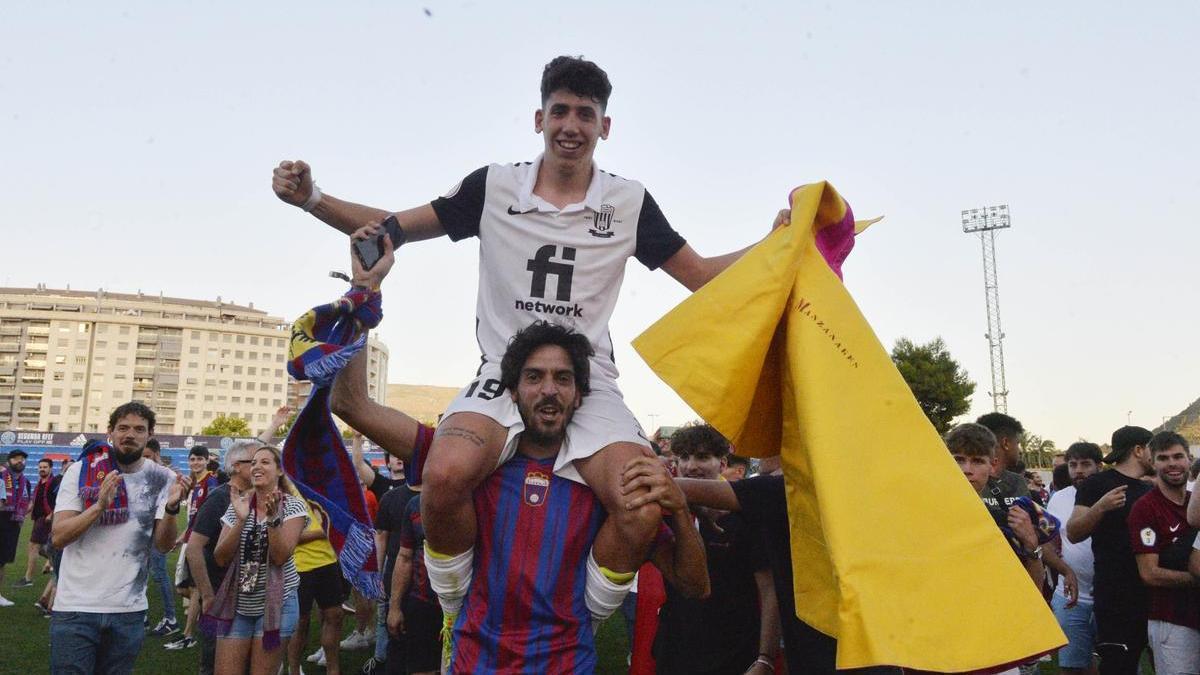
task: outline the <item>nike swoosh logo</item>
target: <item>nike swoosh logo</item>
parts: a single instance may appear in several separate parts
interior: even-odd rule
[[[527,212],[525,211],[519,211],[515,210],[512,206],[509,206],[507,210],[509,215],[523,215],[532,212],[532,210]]]
[[[1173,533],[1179,529],[1181,525],[1179,524],[1169,528],[1169,531]]]

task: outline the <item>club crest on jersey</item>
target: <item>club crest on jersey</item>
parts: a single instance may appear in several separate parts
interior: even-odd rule
[[[524,502],[532,506],[541,506],[546,500],[550,485],[550,476],[539,471],[531,471],[526,474],[524,485]]]
[[[1141,530],[1140,535],[1143,545],[1148,547],[1154,545],[1156,541],[1156,532],[1151,528],[1148,527]]]
[[[615,209],[611,204],[603,204],[599,211],[593,212],[593,227],[588,230],[592,236],[600,238],[611,238],[614,234],[610,229],[614,221]]]

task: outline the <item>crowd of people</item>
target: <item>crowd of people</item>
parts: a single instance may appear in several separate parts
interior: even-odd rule
[[[689,290],[698,290],[746,252],[703,258],[675,231],[642,184],[597,169],[592,154],[610,132],[608,76],[594,62],[560,56],[545,66],[533,127],[544,139],[543,153],[532,162],[485,166],[432,202],[394,213],[323,194],[303,161],[284,161],[272,172],[276,196],[350,236],[353,293],[377,299],[400,244],[443,236],[480,240],[480,278],[476,326],[483,362],[434,429],[367,396],[365,352],[340,365],[328,399],[333,413],[389,454],[386,475],[363,461],[361,437],[351,447],[352,460],[375,530],[382,600],[351,588],[330,535],[329,514],[294,486],[270,434],[287,418],[284,409],[260,439],[235,442],[219,459],[203,447],[192,448],[186,475],[160,465],[154,411],[136,400],[112,410],[105,441],[93,441],[55,477],[48,463],[35,486],[23,478],[24,452],[9,452],[0,505],[0,588],[26,513],[35,519],[25,574],[15,585],[29,585],[40,553],[56,571],[38,605],[50,615],[51,669],[54,673],[130,673],[147,634],[175,638],[164,647],[196,654],[200,673],[273,675],[316,667],[340,673],[342,650],[374,648],[366,673],[588,673],[597,670],[596,627],[620,609],[630,624],[632,673],[824,673],[835,672],[837,641],[797,619],[785,483],[778,456],[758,463],[758,476],[711,425],[688,424],[662,445],[649,440],[621,397],[608,327],[628,258],[665,271]],[[1200,559],[1191,554],[1200,508],[1187,500],[1188,444],[1178,435],[1122,426],[1107,457],[1094,444],[1076,443],[1065,454],[1066,475],[1052,493],[1018,468],[1022,426],[1010,416],[994,412],[947,432],[944,443],[1071,639],[1058,658],[1065,669],[1102,672],[1133,673],[1148,643],[1159,672],[1200,672],[1200,635],[1193,586]],[[164,617],[150,622],[145,588],[152,577],[162,596]],[[314,613],[321,649],[304,655]],[[169,578],[164,554],[179,546],[179,565]],[[174,609],[176,593],[187,602],[182,624]],[[788,225],[788,213],[781,211],[770,229]],[[341,640],[349,611],[355,628]]]
[[[1062,672],[1136,674],[1147,651],[1157,673],[1200,673],[1200,610],[1195,587],[1200,584],[1200,553],[1194,552],[1200,509],[1189,497],[1200,466],[1191,456],[1189,441],[1171,430],[1153,433],[1143,427],[1123,426],[1113,432],[1107,455],[1096,442],[1077,441],[1058,459],[1050,489],[1043,490],[1042,482],[1007,469],[1016,463],[1022,424],[1011,416],[993,412],[972,423],[957,426],[944,437],[949,450],[1011,544],[1014,552],[1050,603],[1058,623],[1070,642],[1056,654]],[[1033,662],[1019,669],[1032,672]],[[1049,527],[1043,513],[1052,517]]]

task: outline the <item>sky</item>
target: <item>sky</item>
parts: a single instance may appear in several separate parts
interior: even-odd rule
[[[886,348],[901,336],[923,342],[940,336],[977,385],[971,416],[992,410],[980,241],[961,232],[960,210],[1004,203],[1013,222],[996,240],[1010,412],[1031,431],[1065,445],[1081,437],[1102,442],[1125,421],[1153,428],[1200,396],[1197,274],[1200,136],[1197,132],[1200,3],[709,2],[505,3],[424,1],[323,3],[6,2],[0,10],[0,284],[152,293],[249,303],[288,319],[344,290],[327,272],[349,267],[343,236],[272,196],[269,171],[282,159],[306,159],[324,192],[394,211],[427,202],[485,163],[533,160],[543,144],[532,128],[542,66],[556,54],[582,54],[605,67],[613,83],[611,136],[595,154],[599,167],[644,182],[674,226],[703,255],[725,254],[761,239],[794,186],[829,179],[862,217],[887,217],[861,237],[844,270],[848,288]],[[389,346],[391,382],[463,386],[479,362],[473,331],[478,243],[441,239],[405,247],[385,287],[385,321],[377,335]],[[687,294],[673,279],[631,261],[611,326],[625,399],[646,428],[682,423],[695,416],[640,360],[628,343]]]

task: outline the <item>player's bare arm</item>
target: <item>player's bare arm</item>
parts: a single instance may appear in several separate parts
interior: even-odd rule
[[[1122,507],[1125,503],[1127,487],[1122,485],[1110,490],[1091,506],[1076,505],[1066,525],[1067,539],[1072,543],[1079,543],[1091,536],[1092,533],[1106,512]]]
[[[656,547],[652,557],[653,561],[668,582],[685,596],[696,598],[707,598],[711,591],[704,544],[697,529],[693,524],[687,500],[661,462],[654,457],[636,457],[625,464],[623,475],[623,484],[637,486],[632,489],[648,489],[648,494],[656,495],[655,501],[670,519],[675,538],[673,544]]]
[[[410,460],[417,438],[419,422],[400,411],[381,404],[369,397],[367,385],[367,350],[363,349],[354,356],[337,376],[332,387],[330,402],[332,412],[384,450],[406,461]],[[364,270],[355,254],[350,255],[353,274],[353,285],[367,288],[378,288],[394,263],[394,253],[389,239],[385,238],[383,256],[371,270]],[[353,241],[377,234],[377,225],[360,228],[352,237]]]
[[[339,199],[322,191],[314,206],[310,205],[310,213],[323,222],[346,234],[352,234],[365,225],[379,223],[394,212]],[[302,208],[315,196],[311,167],[301,160],[291,161],[282,161],[273,171],[272,188],[279,199],[288,204]],[[431,205],[425,204],[410,209],[394,213],[409,242],[439,237],[445,233]]]
[[[1140,578],[1147,587],[1160,587],[1173,588],[1192,587],[1200,585],[1200,581],[1189,572],[1167,569],[1159,565],[1159,553],[1140,553],[1135,555]],[[1191,567],[1191,555],[1188,562]]]
[[[740,511],[740,504],[732,487],[728,481],[687,478],[677,478],[673,480],[693,507],[705,507],[727,511]],[[657,500],[657,490],[652,487],[648,494],[630,498],[627,507],[632,508],[637,508],[646,503]],[[634,490],[627,485],[625,489],[625,495],[633,494]]]
[[[667,272],[670,276],[690,290],[694,292],[706,284],[739,259],[754,246],[754,245],[723,255],[711,257],[701,257],[690,245],[686,244],[662,265],[662,269]],[[772,226],[772,230],[790,223],[790,210],[781,210],[776,216]]]

